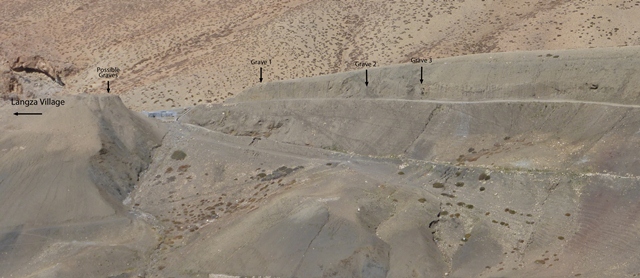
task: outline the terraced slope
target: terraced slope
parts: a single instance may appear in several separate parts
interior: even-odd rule
[[[302,80],[273,83],[257,87],[222,105],[201,105],[187,112],[175,134],[175,145],[158,160],[167,161],[172,150],[183,150],[189,155],[177,164],[189,170],[173,175],[174,166],[153,168],[138,194],[141,209],[162,215],[167,224],[166,253],[159,252],[164,261],[153,269],[161,273],[203,275],[211,273],[244,276],[257,275],[291,277],[408,277],[474,277],[479,276],[556,277],[577,276],[590,277],[639,275],[638,257],[633,247],[640,242],[635,198],[639,182],[637,159],[640,122],[635,86],[620,86],[634,83],[632,64],[638,61],[634,47],[618,51],[566,51],[547,57],[543,52],[472,56],[467,63],[459,58],[446,59],[431,68],[424,84],[414,81],[416,66],[401,66],[370,70],[370,85],[365,87],[361,71]],[[158,200],[169,200],[173,208],[165,209]],[[487,66],[501,74],[485,74]],[[277,174],[288,169],[297,169],[284,175]],[[185,143],[176,136],[191,138]],[[150,194],[160,188],[164,194]]]
[[[116,97],[70,98],[68,107],[42,110],[48,117],[2,119],[0,190],[2,194],[1,274],[18,276],[213,277],[239,276],[304,277],[615,277],[640,275],[640,258],[635,247],[640,243],[638,159],[640,120],[634,65],[639,61],[635,47],[620,49],[494,54],[444,59],[426,68],[423,84],[418,80],[419,65],[403,65],[368,70],[370,84],[365,86],[362,71],[267,84],[253,88],[231,101],[188,108],[175,122],[149,122],[125,109]]]
[[[480,166],[490,165],[511,168],[569,170],[638,175],[638,166],[634,151],[638,142],[638,110],[640,106],[637,80],[632,61],[640,60],[636,46],[613,51],[603,50],[594,51],[586,50],[554,52],[558,59],[540,52],[476,55],[465,58],[444,59],[427,67],[423,83],[419,83],[419,67],[411,64],[368,71],[370,84],[365,86],[363,72],[353,72],[287,82],[276,82],[252,88],[226,105],[209,109],[204,106],[195,107],[183,120],[233,135],[264,136],[283,142],[356,153],[362,155],[401,157],[431,161]]]

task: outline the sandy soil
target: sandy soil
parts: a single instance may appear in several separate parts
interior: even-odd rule
[[[66,105],[58,107],[29,106],[20,112],[40,112],[45,116],[13,116],[14,107],[2,107],[0,115],[0,217],[0,276],[29,277],[77,277],[100,276],[109,277],[138,270],[146,264],[142,260],[157,241],[153,227],[131,213],[124,207],[123,202],[137,182],[138,174],[148,166],[152,148],[160,144],[164,128],[128,110],[116,96],[85,96],[65,97]]]
[[[14,106],[1,107],[0,156],[0,275],[26,277],[411,277],[616,277],[640,275],[636,245],[640,243],[638,210],[638,153],[640,122],[633,66],[638,63],[637,47],[602,50],[555,51],[549,58],[544,52],[491,54],[446,59],[434,64],[422,84],[415,80],[416,65],[391,66],[370,70],[375,80],[364,86],[361,71],[265,84],[224,103],[202,105],[182,111],[177,121],[150,120],[128,110],[116,96],[81,96],[64,98],[69,102],[61,107],[29,106],[23,112],[43,112],[43,116],[13,116]],[[448,94],[466,88],[467,93]],[[577,63],[584,66],[568,72]],[[612,95],[603,103],[602,94]],[[388,88],[405,88],[402,93]],[[617,71],[605,70],[615,64]]]
[[[5,277],[601,277],[640,277],[638,198],[640,128],[637,65],[640,61],[637,11],[640,3],[625,1],[359,1],[135,1],[10,1],[0,6],[0,234],[0,276]],[[67,101],[62,107],[11,105],[13,100],[52,98]],[[176,108],[178,119],[153,120],[133,111]],[[100,78],[96,68],[119,67],[118,78]],[[411,58],[433,58],[433,62],[413,64]],[[372,63],[366,71],[354,62]],[[260,66],[266,82],[257,81]],[[44,114],[15,116],[13,112]],[[112,94],[104,94],[108,80]],[[251,64],[252,58],[267,64]]]
[[[5,66],[19,57],[41,55],[59,69],[66,84],[63,92],[72,94],[105,92],[107,80],[112,83],[113,93],[121,95],[126,105],[134,110],[148,110],[188,106],[209,102],[218,103],[258,83],[260,65],[251,65],[251,60],[270,60],[269,65],[263,65],[265,82],[315,76],[357,69],[355,62],[376,62],[378,66],[410,62],[411,58],[438,58],[480,53],[546,49],[550,50],[635,45],[640,44],[638,5],[631,1],[428,1],[319,1],[301,0],[279,1],[190,1],[172,2],[148,0],[131,3],[116,1],[52,1],[6,2],[0,10],[0,56]],[[118,67],[121,71],[117,78],[98,78],[97,67]]]

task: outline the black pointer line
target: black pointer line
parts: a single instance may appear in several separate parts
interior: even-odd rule
[[[365,85],[368,86],[368,71],[369,70],[365,69]]]
[[[259,81],[262,82],[263,80],[263,76],[262,78],[263,74],[263,69],[264,68],[260,67],[260,76]]]
[[[422,85],[423,81],[423,67],[421,67],[420,82]]]
[[[108,80],[107,83],[107,92],[110,93],[110,85]]]
[[[24,115],[42,115],[42,113],[23,113],[15,112],[14,114],[15,116]]]

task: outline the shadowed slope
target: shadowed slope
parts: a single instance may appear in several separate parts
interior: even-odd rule
[[[66,104],[59,107],[33,106],[22,108],[20,112],[42,112],[43,116],[13,116],[4,108],[0,139],[0,231],[5,257],[0,268],[3,274],[24,275],[50,265],[54,266],[50,273],[71,277],[83,276],[94,271],[106,274],[125,270],[118,266],[137,256],[138,248],[146,244],[149,230],[144,224],[132,222],[125,212],[122,202],[137,180],[137,175],[150,164],[151,150],[161,142],[162,129],[126,109],[117,96],[79,96],[66,98]],[[108,270],[108,266],[74,267],[67,264],[81,257],[96,255],[106,262],[116,260],[113,270]],[[141,240],[141,244],[134,244],[129,247],[112,247],[121,250],[122,259],[110,254],[109,250],[102,250],[100,246],[115,246],[136,237]],[[131,229],[140,231],[139,235],[131,234]],[[31,267],[26,267],[28,261]]]
[[[212,157],[225,168],[223,181],[210,185],[204,180],[188,179],[169,185],[170,199],[185,207],[187,223],[191,223],[191,210],[209,214],[205,204],[212,201],[217,220],[205,223],[169,245],[186,257],[166,266],[170,273],[336,277],[399,276],[438,277],[447,273],[452,277],[500,276],[533,277],[564,277],[580,274],[587,277],[638,275],[640,257],[630,247],[639,243],[637,208],[631,201],[638,191],[638,154],[640,122],[636,86],[625,86],[634,83],[635,47],[618,51],[568,51],[555,58],[535,53],[514,53],[446,59],[434,65],[423,87],[415,79],[416,67],[404,65],[370,70],[370,85],[365,87],[362,71],[258,86],[226,104],[197,106],[181,118],[189,134],[200,134],[188,153],[201,147],[215,153],[193,153],[191,162]],[[284,179],[272,182],[259,179],[261,171],[275,169],[283,165],[305,167]],[[186,197],[177,189],[196,187],[201,183],[212,189],[210,194]],[[363,260],[356,255],[367,253],[372,261]],[[584,84],[588,82],[598,83],[597,89]],[[170,211],[166,216],[183,219]],[[206,136],[216,137],[215,142],[207,141]],[[492,74],[481,71],[490,66]],[[150,208],[158,206],[141,200]],[[153,169],[160,176],[163,169]]]

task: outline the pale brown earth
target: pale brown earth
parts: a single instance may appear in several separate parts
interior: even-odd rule
[[[301,78],[354,70],[356,61],[377,62],[378,66],[406,63],[412,58],[439,58],[479,53],[545,49],[550,50],[602,47],[615,47],[640,44],[639,2],[625,0],[563,1],[488,0],[482,1],[314,1],[308,0],[270,1],[156,1],[3,1],[0,10],[0,51],[2,94],[6,94],[11,79],[5,71],[16,59],[41,56],[61,74],[61,80],[67,85],[56,90],[69,94],[105,92],[107,79],[111,81],[114,94],[121,95],[126,105],[136,111],[191,106],[207,102],[217,103],[258,83],[259,65],[250,65],[250,60],[271,60],[272,64],[263,66],[265,82]],[[122,72],[117,79],[98,78],[97,67],[119,67]],[[37,90],[25,92],[27,96],[38,94]]]
[[[0,277],[107,277],[138,271],[146,265],[141,259],[146,257],[149,249],[157,243],[157,232],[140,217],[136,217],[122,204],[138,181],[138,174],[149,166],[151,159],[151,150],[161,144],[164,128],[128,110],[116,96],[85,96],[65,97],[66,105],[59,108],[34,106],[23,108],[21,112],[44,112],[45,117],[12,115],[13,107],[0,107],[0,217]]]
[[[639,1],[156,1],[3,1],[0,7],[0,250],[0,277],[640,277],[639,159],[640,133],[640,87],[637,66],[640,62]],[[61,107],[11,105],[11,100],[48,98],[67,101]],[[133,111],[174,108],[179,119],[151,120]],[[118,78],[99,78],[95,67],[119,67]],[[251,59],[272,61],[264,67],[264,83],[258,83],[259,65],[250,65]],[[377,63],[367,68],[369,84],[365,86],[365,69],[354,66],[354,61]],[[410,58],[434,58],[432,63],[412,64]],[[14,112],[43,112],[41,116],[13,116]],[[107,80],[111,85],[111,96],[105,95]],[[420,66],[425,80],[419,81]]]
[[[126,109],[117,96],[68,96],[63,107],[29,106],[19,112],[43,112],[43,116],[14,116],[15,106],[0,107],[0,277],[34,277],[639,277],[640,261],[636,247],[640,242],[638,147],[640,143],[640,105],[635,66],[640,61],[639,46],[614,49],[522,52],[447,58],[431,64],[421,85],[416,75],[419,65],[399,65],[371,69],[369,86],[364,85],[363,70],[257,86],[224,103],[199,105],[182,111],[177,121],[150,120]]]
[[[182,259],[166,261],[167,270],[176,273],[224,273],[238,275],[273,275],[281,277],[544,277],[635,277],[640,273],[636,246],[640,241],[637,197],[639,181],[638,146],[640,142],[640,102],[634,63],[640,59],[638,46],[614,50],[545,51],[483,55],[445,59],[431,65],[422,85],[416,78],[416,64],[370,70],[370,84],[365,86],[362,71],[257,86],[222,105],[199,105],[181,117],[181,121],[233,136],[226,137],[250,149],[240,153],[237,144],[227,156],[220,151],[204,157],[250,156],[254,171],[234,177],[245,182],[246,188],[278,190],[269,192],[243,193],[238,196],[274,197],[274,202],[233,197],[230,203],[221,202],[213,211],[224,208],[217,221],[196,231],[191,246],[188,241],[174,244]],[[256,181],[256,174],[274,160],[276,165],[304,166],[290,186],[286,178],[275,184]],[[300,156],[317,158],[311,150],[329,150],[324,161],[300,162]],[[286,150],[286,164],[272,157],[278,143]],[[189,209],[202,207],[195,202],[178,199]],[[243,215],[232,222],[229,213]],[[203,258],[214,250],[213,260]],[[202,149],[221,150],[213,145]],[[193,141],[204,144],[197,135]]]
[[[10,68],[14,72],[36,72],[44,74],[63,87],[65,84],[61,80],[60,74],[56,68],[49,62],[40,56],[32,56],[30,57],[19,57],[14,61]]]

